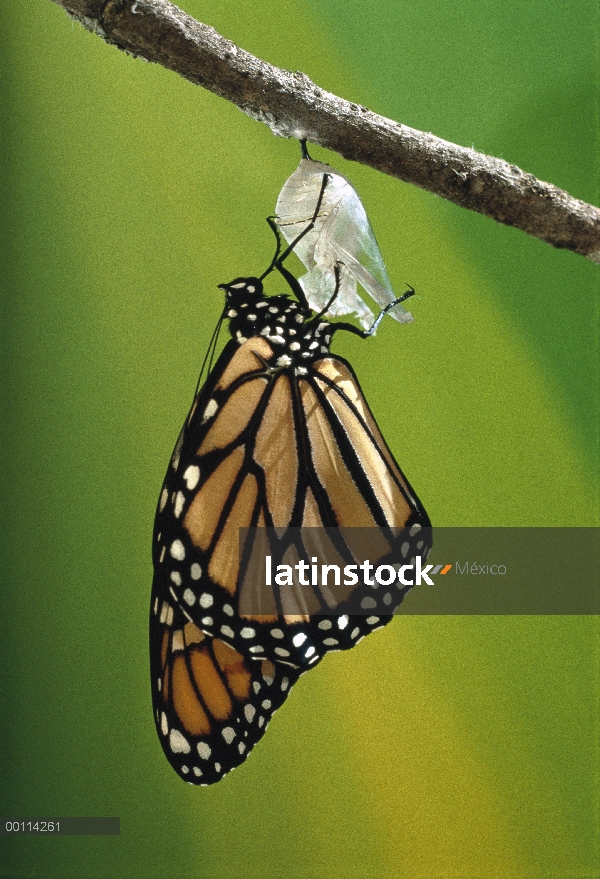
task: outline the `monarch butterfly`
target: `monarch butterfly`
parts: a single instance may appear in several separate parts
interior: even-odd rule
[[[154,576],[150,618],[150,650],[153,706],[157,732],[167,759],[184,780],[201,786],[214,783],[245,760],[300,675],[321,660],[327,652],[351,648],[367,633],[387,623],[393,613],[352,616],[330,601],[325,614],[283,607],[280,595],[273,607],[241,612],[238,587],[240,527],[270,528],[364,526],[403,529],[405,557],[428,552],[429,518],[391,454],[373,418],[350,364],[328,350],[334,333],[343,328],[364,337],[371,335],[387,311],[401,300],[391,302],[368,331],[322,319],[339,289],[340,267],[335,266],[335,291],[329,303],[316,315],[310,308],[300,284],[283,263],[297,244],[313,228],[329,178],[325,173],[312,220],[283,253],[275,218],[267,219],[278,241],[274,258],[266,272],[259,277],[239,278],[224,286],[225,305],[221,320],[228,318],[231,337],[195,398],[178,439],[159,498],[153,541]],[[295,295],[265,296],[262,280],[276,269]]]

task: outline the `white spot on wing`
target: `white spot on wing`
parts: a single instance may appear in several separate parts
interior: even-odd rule
[[[235,736],[235,730],[231,727],[225,727],[222,731],[222,735],[225,740],[227,744],[231,744]]]
[[[185,557],[185,549],[183,543],[177,538],[171,545],[170,549],[170,553],[172,557],[181,562]]]
[[[193,563],[190,570],[191,578],[194,580],[199,580],[201,576],[202,572],[201,566],[197,563]]]
[[[300,632],[293,637],[293,642],[294,646],[299,647],[305,642],[307,638],[306,634]]]
[[[263,678],[269,686],[273,683],[274,678],[274,674],[272,670],[272,665],[265,661],[262,665]]]
[[[174,514],[176,518],[179,518],[183,509],[185,501],[185,497],[181,491],[179,491],[176,496],[174,504]]]
[[[185,738],[178,730],[172,729],[169,736],[169,743],[171,750],[175,753],[189,753],[191,749],[189,742]]]
[[[183,594],[183,599],[190,607],[193,606],[196,600],[196,597],[191,589],[187,588]]]
[[[159,506],[159,510],[161,513],[164,509],[168,498],[168,491],[166,487],[164,487],[162,492],[161,494]]]
[[[208,609],[213,605],[214,601],[213,596],[206,592],[201,595],[199,600],[200,606],[204,609]]]
[[[210,419],[218,411],[218,405],[215,399],[210,399],[204,411],[202,422],[203,424]]]
[[[183,477],[186,482],[187,486],[189,490],[193,490],[197,485],[199,481],[200,477],[200,468],[196,465],[190,465],[184,473]]]
[[[208,759],[211,755],[211,749],[209,745],[205,742],[199,742],[197,745],[197,749],[199,756],[203,759]]]

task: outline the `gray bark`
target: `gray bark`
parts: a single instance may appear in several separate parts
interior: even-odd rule
[[[569,249],[600,264],[600,210],[498,158],[491,157],[408,127],[338,97],[318,87],[304,73],[285,71],[258,59],[165,0],[54,0],[73,17],[108,43],[135,56],[157,63],[230,101],[249,116],[267,125],[275,134],[285,137],[303,138],[339,153],[345,158],[363,164],[423,188],[454,203],[520,229],[556,247]]]

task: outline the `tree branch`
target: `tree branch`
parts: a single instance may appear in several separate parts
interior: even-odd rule
[[[109,43],[131,54],[158,64],[236,104],[245,114],[268,125],[275,135],[307,139],[353,160],[423,188],[454,203],[520,229],[558,248],[567,248],[600,264],[600,210],[504,161],[446,141],[395,122],[320,89],[304,73],[282,70],[258,59],[165,0],[54,0],[75,19]]]

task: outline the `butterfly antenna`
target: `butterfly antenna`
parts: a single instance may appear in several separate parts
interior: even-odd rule
[[[273,258],[268,268],[258,279],[262,281],[266,276],[272,272],[278,263],[281,250],[281,235],[278,227],[276,223],[276,217],[271,216],[266,218],[268,224],[275,236],[276,240],[276,250]]]
[[[331,324],[332,332],[336,332],[339,330],[346,330],[364,339],[368,338],[375,333],[381,322],[386,314],[397,305],[404,301],[415,294],[415,289],[409,285],[409,290],[401,296],[392,301],[382,309],[370,329],[366,330],[362,330],[347,322],[337,322]],[[339,281],[339,276],[336,272],[336,286]]]
[[[415,289],[409,284],[409,290],[399,297],[394,300],[383,308],[380,312],[372,327],[366,332],[367,336],[373,335],[386,314],[397,305],[401,303],[415,294]]]
[[[221,315],[217,323],[212,335],[201,367],[194,395],[194,400],[198,393],[205,370],[208,361],[208,373],[210,373],[221,327],[226,315],[227,305]]]

